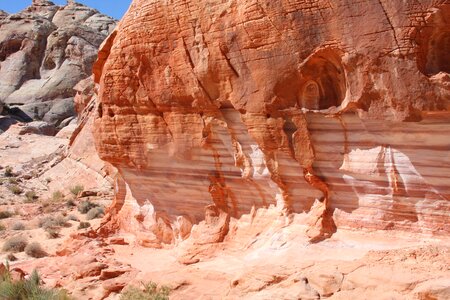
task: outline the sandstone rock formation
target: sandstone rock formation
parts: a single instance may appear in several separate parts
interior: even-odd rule
[[[33,0],[32,5],[19,13],[8,15],[4,12],[0,12],[0,103],[5,103],[9,108],[8,112],[23,121],[42,120],[56,126],[60,125],[62,121],[75,115],[73,100],[75,95],[74,86],[81,80],[90,76],[92,72],[92,65],[97,56],[97,49],[104,39],[112,31],[116,24],[115,20],[100,13],[96,10],[71,1],[65,6],[58,6],[49,1],[43,0]]]
[[[292,214],[309,213],[304,223],[310,226],[306,233],[314,240],[329,236],[338,228],[395,229],[436,235],[449,233],[450,198],[450,134],[450,3],[445,0],[403,1],[366,0],[358,2],[344,0],[322,1],[225,1],[181,0],[170,2],[135,0],[117,29],[102,46],[94,71],[99,88],[99,100],[94,127],[97,148],[101,157],[118,168],[120,175],[116,184],[116,199],[109,224],[139,233],[145,246],[187,239],[193,223],[198,243],[221,242],[230,230],[229,222],[260,207],[274,205],[289,220]]]

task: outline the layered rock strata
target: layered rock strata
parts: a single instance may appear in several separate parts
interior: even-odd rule
[[[59,126],[63,120],[75,116],[73,101],[75,94],[74,87],[79,81],[90,76],[92,72],[92,64],[96,60],[98,47],[114,28],[116,24],[115,20],[100,13],[96,10],[70,0],[66,6],[58,6],[49,1],[41,0],[33,0],[32,5],[19,13],[9,15],[0,12],[0,101],[6,104],[9,109],[3,113],[8,113],[22,121],[43,120],[53,125]]]
[[[400,1],[368,0],[358,2],[342,0],[324,1],[176,1],[170,2],[135,0],[115,32],[104,42],[94,69],[95,79],[99,86],[99,102],[94,123],[96,144],[100,157],[114,165],[119,171],[116,187],[116,196],[108,224],[142,234],[142,244],[151,246],[188,238],[194,223],[201,234],[194,236],[198,243],[221,242],[228,233],[230,220],[260,207],[275,206],[289,219],[292,214],[307,213],[308,235],[314,240],[329,236],[338,228],[396,229],[437,235],[449,233],[450,161],[450,68],[450,5],[448,1],[425,0],[420,3]]]

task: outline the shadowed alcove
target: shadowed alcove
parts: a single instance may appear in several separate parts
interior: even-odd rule
[[[427,74],[436,74],[442,72],[450,73],[450,30],[442,33],[434,35],[430,42],[429,48],[427,52],[427,57],[425,68]],[[450,24],[447,25],[450,26]]]
[[[319,51],[313,55],[301,66],[300,87],[298,97],[298,101],[301,107],[311,110],[321,110],[336,106],[340,106],[345,96],[345,89],[346,85],[345,74],[338,51],[334,49],[325,49]]]
[[[416,33],[415,42],[417,45],[417,62],[419,70],[424,74],[430,76],[442,72],[450,73],[450,4],[441,5],[440,9],[436,10],[427,20],[425,25]]]

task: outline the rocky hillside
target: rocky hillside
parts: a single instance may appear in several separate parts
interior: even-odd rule
[[[58,6],[49,1],[43,0],[33,0],[32,5],[19,13],[9,15],[3,12],[0,15],[0,103],[4,103],[5,109],[4,114],[10,114],[16,120],[23,121],[42,120],[52,125],[63,127],[68,124],[75,114],[73,99],[76,93],[74,87],[79,81],[88,77],[92,74],[92,64],[96,60],[98,48],[116,25],[116,20],[100,13],[96,10],[69,0],[67,6]],[[3,118],[2,123],[12,123]]]

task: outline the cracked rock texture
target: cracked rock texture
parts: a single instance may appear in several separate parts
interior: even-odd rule
[[[192,237],[198,245],[223,241],[230,230],[230,222],[261,207],[275,206],[288,220],[294,214],[305,215],[306,233],[312,240],[326,238],[339,228],[392,229],[435,235],[448,234],[450,221],[450,133],[450,2],[443,0],[405,1],[365,0],[360,1],[334,0],[305,1],[301,0],[257,1],[181,0],[167,1],[134,0],[129,10],[117,28],[102,45],[94,71],[99,100],[94,121],[95,141],[100,157],[115,166],[119,172],[116,182],[116,198],[107,223],[111,230],[122,228],[139,234],[142,245],[151,247]]]
[[[71,1],[65,6],[58,6],[49,1],[41,0],[33,0],[32,5],[19,13],[9,15],[0,11],[0,102],[6,104],[10,110],[5,112],[13,115],[21,121],[42,120],[58,127],[62,121],[75,115],[73,100],[76,92],[73,88],[79,81],[88,77],[92,74],[92,64],[96,60],[98,47],[114,28],[116,24],[115,20],[100,13],[96,10]]]

